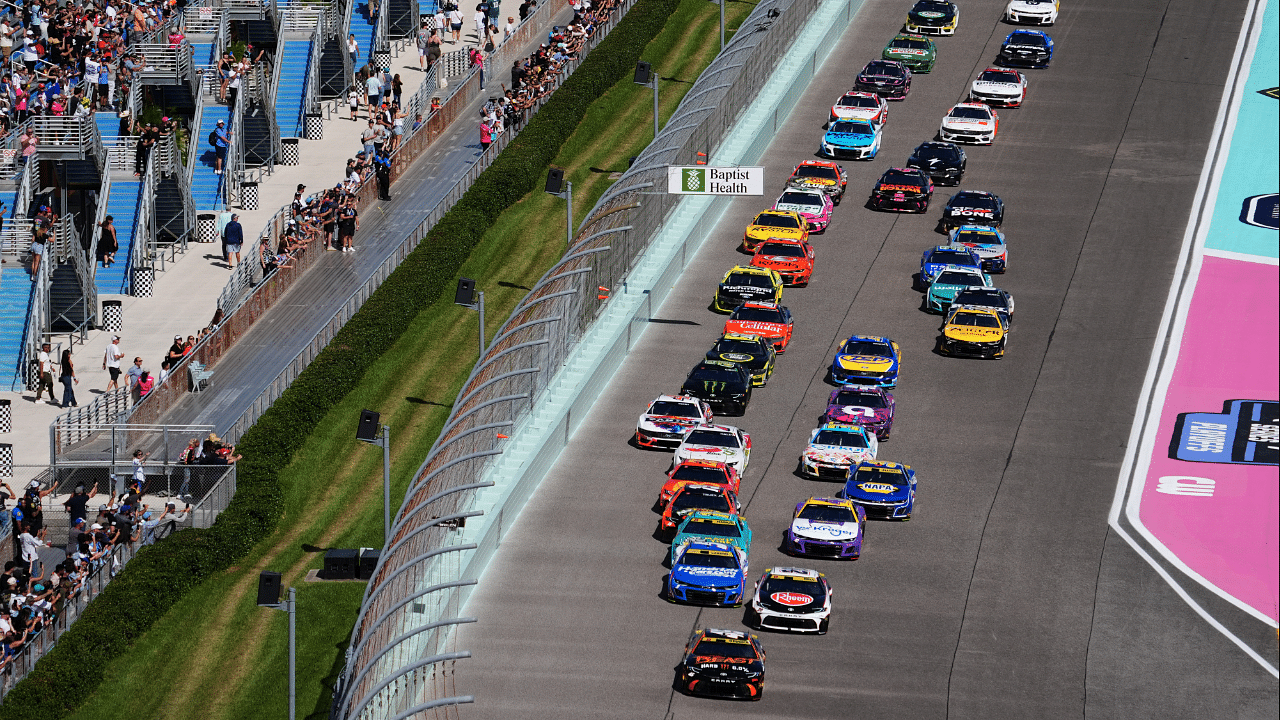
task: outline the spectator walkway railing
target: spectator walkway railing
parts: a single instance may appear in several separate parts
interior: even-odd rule
[[[50,425],[50,464],[56,464],[59,456],[83,442],[95,438],[104,427],[117,425],[125,421],[133,404],[131,394],[127,388],[123,387],[97,395],[90,404],[74,408],[56,417]]]
[[[194,68],[191,45],[186,43],[171,47],[166,43],[161,44],[138,44],[131,46],[146,62],[146,66],[134,74],[136,84],[178,84],[187,82],[190,78]]]

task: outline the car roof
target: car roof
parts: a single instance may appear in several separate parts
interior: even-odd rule
[[[753,342],[764,342],[760,336],[756,334],[744,333],[725,333],[716,341],[723,340],[737,340]]]
[[[851,335],[845,342],[856,340],[861,341],[876,342],[887,345],[892,343],[888,338],[879,336],[859,335]]]
[[[859,425],[846,423],[830,422],[826,422],[819,426],[818,430],[831,430],[843,432],[849,432],[863,434],[867,433],[866,429]]]
[[[957,108],[964,107],[983,109],[990,111],[990,107],[984,103],[972,102],[964,102],[962,103],[958,103],[952,107],[953,110]]]
[[[741,369],[741,366],[737,363],[719,360],[704,360],[699,363],[700,366],[709,366],[730,369]]]
[[[838,169],[839,166],[835,162],[820,160],[806,160],[798,164],[796,168],[803,166],[816,166],[827,167],[833,169]]]
[[[775,274],[775,271],[760,267],[735,265],[725,273],[726,277],[735,273],[744,273],[756,275],[767,275],[771,276]]]
[[[872,392],[883,394],[889,394],[886,390],[878,386],[868,385],[846,384],[833,389],[830,393],[834,396],[838,392],[851,390],[855,391]]]
[[[853,503],[849,499],[836,498],[812,497],[803,502],[806,505],[812,504],[819,505],[835,506],[846,507],[852,507]]]
[[[677,547],[677,550],[688,550],[692,549],[703,550],[710,550],[726,552],[736,555],[737,548],[729,544],[721,542],[714,542],[693,537],[680,543]]]
[[[752,639],[754,636],[746,632],[734,630],[711,628],[705,628],[694,633],[699,637],[706,637],[728,639]]]
[[[792,567],[775,567],[765,569],[765,575],[770,576],[793,576],[817,579],[823,577],[823,573],[811,569]]]
[[[659,396],[649,403],[651,404],[662,401],[670,402],[674,402],[686,404],[692,404],[701,405],[701,401],[696,397],[688,395],[664,395]]]
[[[676,469],[682,466],[711,467],[711,468],[728,470],[729,466],[723,462],[713,461],[702,459],[687,459],[679,461],[672,469],[672,473]]]
[[[717,424],[704,424],[697,427],[698,430],[706,430],[723,433],[732,433],[736,434],[739,430],[737,427],[733,426]]]
[[[890,469],[897,469],[910,470],[911,466],[901,463],[893,461],[875,459],[873,460],[864,460],[859,463],[859,468],[864,466],[875,467]]]
[[[732,492],[727,486],[711,484],[691,482],[687,482],[676,490],[676,496],[686,491],[695,490],[721,495]]]
[[[961,225],[954,230],[953,233],[957,233],[962,231],[971,232],[977,232],[987,234],[998,235],[1003,234],[995,228],[986,225],[966,224],[965,225]]]

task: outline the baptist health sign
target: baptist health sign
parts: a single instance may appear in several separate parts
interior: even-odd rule
[[[697,166],[690,167],[668,166],[668,194],[691,194],[745,196],[762,196],[764,192],[764,167],[719,167]]]

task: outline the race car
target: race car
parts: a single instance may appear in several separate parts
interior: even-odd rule
[[[759,213],[745,229],[741,248],[748,253],[753,252],[760,242],[770,238],[787,238],[806,239],[808,235],[807,222],[795,211],[775,210],[766,210]]]
[[[685,647],[684,655],[677,669],[677,687],[690,694],[758,700],[763,696],[765,669],[765,650],[755,635],[737,631],[709,628],[695,631]]]
[[[780,302],[784,286],[781,276],[775,271],[765,268],[746,266],[735,266],[728,271],[719,285],[712,304],[716,311],[726,313],[747,302]]]
[[[936,183],[946,185],[958,185],[963,177],[967,164],[967,158],[962,148],[954,143],[930,141],[921,144],[914,149],[906,164],[907,167],[920,169]]]
[[[995,359],[1003,357],[1007,343],[1008,329],[1007,321],[997,312],[993,310],[952,306],[944,322],[938,348],[945,355],[980,357]]]
[[[781,630],[800,633],[827,634],[831,611],[831,589],[824,575],[814,570],[789,567],[767,568],[762,577],[757,581],[750,605],[748,624],[761,629]]]
[[[839,98],[831,109],[829,122],[834,122],[838,120],[863,120],[882,125],[887,121],[888,111],[888,103],[884,98],[874,93],[866,92],[850,91]]]
[[[699,425],[712,423],[713,416],[710,406],[704,401],[692,396],[678,395],[679,396],[661,395],[649,404],[645,412],[639,416],[635,437],[637,444],[647,448],[673,448],[679,445],[691,429]]]
[[[846,385],[831,392],[822,422],[835,422],[859,425],[873,432],[882,443],[890,437],[894,417],[895,403],[893,395],[880,387],[859,385]]]
[[[973,190],[961,190],[951,197],[943,210],[942,223],[947,230],[965,225],[984,225],[997,228],[1002,224],[1004,210],[1003,201],[996,195],[990,192]]]
[[[871,160],[876,156],[881,145],[882,126],[868,121],[836,121],[831,123],[820,144],[819,153],[827,157]]]
[[[951,232],[949,239],[950,245],[957,248],[963,247],[976,252],[981,261],[982,269],[990,273],[1003,273],[1007,271],[1008,251],[1004,234],[995,228],[982,225],[963,225]]]
[[[828,195],[837,206],[840,202],[847,186],[847,174],[838,164],[828,161],[811,160],[802,162],[796,166],[786,184],[786,188],[820,190]]]
[[[668,576],[665,597],[669,602],[728,607],[739,607],[746,599],[746,574],[748,567],[746,553],[726,543],[692,540],[672,547],[673,560],[671,570]]]
[[[859,558],[863,545],[865,512],[847,499],[813,497],[796,505],[791,523],[785,534],[784,549],[789,554],[816,557],[826,557],[855,560]]]
[[[1011,24],[1052,25],[1056,22],[1060,8],[1059,0],[1010,0],[1005,10],[1005,20]]]
[[[891,388],[896,386],[900,368],[900,346],[886,337],[853,335],[842,344],[833,361],[829,374],[832,382],[840,385],[855,384]]]
[[[909,95],[911,88],[912,70],[901,62],[886,60],[872,60],[865,65],[855,78],[854,91],[873,92],[888,99],[904,99]]]
[[[971,286],[993,287],[990,277],[978,269],[956,266],[948,266],[942,270],[926,290],[924,297],[924,306],[926,311],[941,314],[945,313],[961,290]]]
[[[735,426],[717,425],[705,425],[693,429],[676,449],[673,459],[673,466],[688,461],[695,460],[721,462],[732,468],[740,475],[744,473],[749,460],[751,449],[751,436]]]
[[[950,245],[942,245],[926,249],[922,255],[918,280],[918,288],[923,289],[933,282],[941,271],[949,267],[965,267],[980,271],[982,265],[980,257],[975,250],[962,247],[954,247]]]
[[[933,182],[927,174],[917,168],[890,168],[883,173],[877,182],[868,201],[868,205],[871,209],[922,213],[926,212],[933,192]]]
[[[778,353],[784,352],[792,337],[794,321],[788,308],[771,302],[747,302],[735,309],[726,321],[723,332],[728,333],[740,333],[757,335],[774,344]]]
[[[958,24],[959,10],[955,4],[944,0],[920,0],[909,10],[905,28],[906,33],[949,36],[954,34]]]
[[[735,469],[722,462],[692,460],[676,464],[667,474],[667,479],[660,491],[656,505],[659,509],[665,509],[675,495],[685,486],[690,484],[713,485],[723,486],[736,494],[740,489],[741,477]]]
[[[715,361],[704,361],[695,366],[686,378],[680,390],[680,395],[691,395],[708,403],[717,414],[743,415],[751,399],[752,389],[752,381],[750,371],[737,363],[717,360]]]
[[[930,39],[921,35],[905,34],[897,34],[882,51],[882,59],[900,62],[908,67],[915,73],[928,73],[932,71],[936,60],[936,44]]]
[[[1005,39],[998,54],[996,62],[1000,66],[1011,67],[1048,68],[1053,58],[1054,45],[1051,37],[1042,31],[1019,29],[1009,34]]]
[[[678,489],[664,508],[659,523],[660,534],[666,538],[673,537],[677,528],[686,516],[696,510],[712,510],[730,513],[740,513],[741,507],[735,493],[723,485],[688,483]]]
[[[751,266],[765,268],[776,271],[781,278],[784,286],[807,286],[814,270],[815,254],[811,244],[806,240],[772,238],[760,244],[751,261]]]
[[[753,386],[763,386],[774,370],[776,351],[773,344],[756,335],[731,333],[722,335],[705,355],[707,360],[723,360],[740,364],[747,368],[752,376]]]
[[[844,487],[838,495],[851,501],[864,509],[868,517],[888,519],[910,520],[913,512],[917,486],[915,472],[910,466],[891,461],[871,460],[851,468]]]
[[[1025,75],[1017,70],[989,67],[983,71],[971,85],[969,97],[971,101],[985,104],[994,107],[1019,107],[1025,98],[1027,80]]]
[[[855,466],[864,459],[875,459],[878,445],[874,434],[855,424],[826,423],[811,432],[808,444],[799,457],[799,469],[804,476],[819,479],[843,479],[851,465]]]
[[[952,307],[964,307],[989,308],[994,310],[1005,318],[1006,322],[1011,322],[1015,307],[1014,297],[1007,291],[993,287],[970,286],[962,290],[952,301]]]
[[[676,534],[672,541],[672,552],[671,559],[673,566],[677,560],[679,547],[690,542],[704,542],[723,543],[741,550],[744,556],[749,552],[752,535],[751,531],[745,520],[739,514],[708,510],[695,510],[687,515],[677,528]]]
[[[815,190],[785,190],[775,203],[772,209],[778,211],[793,212],[799,215],[806,223],[811,233],[820,233],[826,230],[830,222],[834,204],[830,198],[825,193]]]
[[[998,132],[999,122],[998,114],[987,105],[980,103],[958,103],[942,119],[938,135],[940,140],[974,144],[992,144]]]

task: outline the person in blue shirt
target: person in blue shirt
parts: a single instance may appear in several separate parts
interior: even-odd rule
[[[229,145],[229,141],[231,132],[225,128],[225,124],[223,120],[218,120],[215,131],[215,174],[221,176]]]

